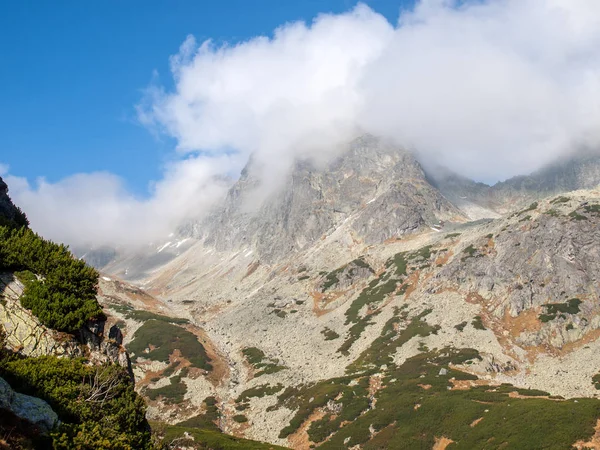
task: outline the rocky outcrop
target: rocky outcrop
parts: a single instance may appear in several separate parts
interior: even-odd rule
[[[486,217],[497,218],[499,214],[504,214],[512,211],[522,205],[552,195],[582,189],[594,189],[600,184],[600,153],[596,151],[584,151],[571,156],[569,159],[557,161],[531,174],[515,176],[505,181],[496,183],[492,186],[482,183],[478,183],[444,169],[436,168],[429,171],[428,178],[434,186],[440,190],[444,196],[464,211],[468,211],[473,208],[477,208],[479,216],[474,218]]]
[[[272,262],[308,248],[329,232],[349,221],[357,237],[370,244],[411,233],[448,219],[465,220],[464,216],[433,187],[429,184],[421,167],[411,153],[370,136],[366,136],[353,141],[347,151],[325,167],[318,167],[307,161],[297,161],[281,188],[263,199],[260,180],[254,178],[252,163],[245,169],[240,179],[231,189],[223,207],[205,221],[187,226],[183,231],[222,252],[250,247],[262,261]]]
[[[3,326],[6,337],[5,345],[11,350],[23,355],[32,357],[47,355],[74,357],[84,356],[94,363],[99,364],[110,362],[129,368],[130,364],[127,352],[116,340],[106,339],[104,335],[104,322],[90,322],[74,335],[58,332],[45,327],[34,315],[20,305],[19,298],[23,290],[23,286],[11,273],[0,274],[0,295],[2,299],[0,306],[0,322]],[[117,337],[118,333],[112,332]]]
[[[14,391],[8,383],[4,379],[0,377],[0,410],[5,410],[30,423],[36,427],[43,433],[48,433],[59,423],[58,416],[52,409],[49,404],[42,399],[22,394]]]

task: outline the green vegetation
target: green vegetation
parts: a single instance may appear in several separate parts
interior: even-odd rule
[[[473,318],[472,325],[475,329],[480,330],[486,330],[486,328],[483,323],[481,316],[477,316]]]
[[[220,417],[220,413],[217,406],[217,401],[215,397],[211,396],[203,400],[206,412],[193,417],[182,422],[177,423],[176,426],[181,427],[202,428],[200,429],[220,431],[219,430],[217,423]]]
[[[565,303],[552,303],[541,305],[545,308],[546,312],[545,314],[541,314],[537,317],[544,323],[556,319],[557,315],[558,316],[566,317],[563,315],[567,314],[572,315],[581,312],[579,307],[582,302],[579,298],[574,298],[569,300]]]
[[[450,233],[445,236],[446,239],[452,239],[461,235],[461,233]]]
[[[145,418],[145,407],[143,399],[135,393],[133,384],[126,370],[116,365],[90,366],[82,359],[59,358],[50,356],[31,358],[23,358],[5,351],[0,358],[0,375],[8,381],[14,389],[25,394],[41,398],[48,402],[59,417],[62,423],[47,437],[54,449],[71,449],[75,448],[96,449],[126,449],[130,450],[151,448],[150,430]],[[43,444],[37,448],[46,448]]]
[[[149,320],[156,320],[175,324],[179,324],[183,325],[189,323],[189,320],[181,318],[175,318],[157,314],[149,311],[141,310],[136,310],[132,307],[128,305],[122,304],[113,304],[109,307],[114,311],[123,315],[127,318],[140,322],[145,322]]]
[[[309,275],[303,275],[298,278],[298,281],[303,281],[311,278],[310,277]]]
[[[592,214],[597,216],[600,215],[600,204],[596,204],[594,205],[585,205],[584,208],[585,212],[589,214]]]
[[[420,270],[428,268],[433,254],[431,246],[425,246],[413,252],[401,252],[386,261],[385,270],[379,277],[371,281],[368,286],[364,288],[346,311],[346,324],[353,324],[350,328],[345,341],[337,351],[347,356],[351,347],[361,335],[365,328],[373,323],[371,319],[380,312],[377,308],[387,298],[393,294],[404,295],[410,286],[406,279],[409,271]]]
[[[530,215],[528,215],[524,217],[519,220],[519,222],[523,222],[528,221],[530,220],[532,216]]]
[[[467,258],[474,257],[477,252],[477,249],[471,244],[463,250],[463,252],[466,256],[463,257],[462,260],[463,261],[467,259]]]
[[[202,429],[178,425],[172,426],[155,423],[151,425],[160,437],[162,442],[170,448],[184,448],[200,450],[284,450],[284,447],[274,445],[240,438],[224,434],[218,431]],[[186,439],[186,432],[190,437]]]
[[[47,241],[25,227],[18,228],[0,227],[0,270],[18,272],[23,272],[24,293],[20,300],[23,307],[29,309],[45,325],[53,329],[72,333],[80,329],[87,321],[105,317],[96,299],[98,273],[82,261],[74,259],[66,246]]]
[[[157,361],[169,362],[169,357],[175,350],[179,350],[184,358],[190,361],[192,366],[209,371],[212,370],[209,358],[204,347],[195,335],[182,327],[166,322],[154,319],[151,319],[144,323],[135,333],[132,341],[128,344],[127,348],[133,355],[132,360],[142,357]],[[149,351],[145,351],[151,346],[154,348]]]
[[[273,309],[273,311],[272,311],[277,317],[281,318],[285,318],[287,314],[286,312],[280,309]]]
[[[237,414],[239,415],[235,415],[231,418],[236,422],[239,423],[243,423],[248,422],[248,420],[246,416],[242,414]]]
[[[400,315],[400,310],[396,309],[393,317],[384,325],[381,335],[351,364],[347,368],[347,373],[356,373],[374,371],[385,365],[393,365],[393,356],[396,351],[411,339],[418,336],[425,337],[431,334],[437,334],[440,328],[438,325],[434,326],[429,325],[424,319],[432,310],[425,310],[406,323],[406,313]],[[399,329],[402,323],[406,324],[404,329]]]
[[[268,385],[270,384],[263,384],[246,390],[241,393],[235,401],[239,404],[243,404],[248,402],[250,398],[261,398],[266,396],[273,395],[282,390],[283,386],[280,384],[273,386]]]
[[[570,199],[569,197],[561,196],[560,196],[550,201],[550,204],[556,204],[567,203]]]
[[[331,272],[325,274],[325,279],[321,289],[322,292],[325,292],[340,282],[339,276],[345,273],[346,278],[350,279],[354,276],[356,272],[356,268],[363,268],[369,270],[372,274],[374,272],[370,265],[361,257],[354,260],[349,263],[342,266]]]
[[[467,323],[468,322],[464,321],[459,324],[455,325],[455,327],[454,328],[461,332],[463,331],[467,324]]]
[[[255,347],[249,347],[242,350],[242,352],[248,362],[256,371],[253,377],[258,377],[262,375],[276,373],[287,368],[284,366],[278,365],[278,361],[267,358],[263,351]]]
[[[152,400],[155,400],[160,397],[166,402],[174,404],[179,404],[183,402],[185,393],[187,392],[187,388],[185,384],[181,382],[181,376],[177,376],[170,379],[171,384],[155,389],[148,389],[143,393]]]
[[[579,221],[584,220],[588,220],[588,218],[586,216],[579,214],[576,210],[569,213],[569,218],[570,216],[571,220]]]
[[[518,215],[520,215],[527,212],[535,210],[538,208],[538,202],[533,202],[533,203],[529,205],[529,207],[519,212]]]
[[[597,374],[592,377],[592,381],[596,389],[600,390],[600,374]]]
[[[421,346],[424,352],[407,360],[399,367],[394,364],[393,357],[399,348],[414,337],[427,335],[438,330],[425,322],[427,310],[409,319],[407,310],[395,309],[393,318],[386,323],[380,336],[372,344],[347,370],[348,375],[297,388],[288,388],[278,396],[278,402],[271,410],[284,406],[297,411],[287,426],[281,430],[280,437],[284,438],[298,430],[317,409],[326,413],[322,418],[313,422],[308,429],[309,438],[320,448],[336,450],[360,445],[363,450],[433,448],[436,438],[444,436],[455,441],[451,446],[460,449],[486,448],[493,449],[518,448],[570,448],[578,440],[588,440],[594,433],[594,427],[600,414],[600,401],[592,398],[553,402],[544,391],[520,389],[507,384],[499,386],[477,386],[467,390],[451,390],[452,380],[477,380],[476,376],[454,369],[458,365],[468,364],[480,358],[476,350],[447,348],[430,351]],[[375,380],[380,380],[381,388],[372,395],[369,389]],[[512,392],[533,398],[513,398],[508,395]],[[593,380],[600,387],[600,374]]]
[[[325,341],[334,340],[340,337],[339,334],[332,330],[326,327],[325,329],[321,331],[321,334],[325,336]]]
[[[555,209],[552,208],[543,213],[545,214],[554,217],[559,217],[561,214]]]

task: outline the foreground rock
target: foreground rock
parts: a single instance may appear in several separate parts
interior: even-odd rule
[[[0,410],[5,410],[39,428],[41,432],[46,433],[50,432],[58,423],[58,416],[52,409],[48,403],[41,399],[16,392],[10,386],[4,379],[0,377]]]

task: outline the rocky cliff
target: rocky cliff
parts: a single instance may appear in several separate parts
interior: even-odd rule
[[[229,251],[250,247],[262,261],[273,262],[289,254],[307,249],[328,233],[349,221],[351,229],[358,238],[369,244],[379,243],[389,238],[411,233],[438,224],[442,220],[465,220],[464,216],[435,189],[427,181],[420,165],[410,153],[370,136],[365,136],[352,142],[347,151],[324,167],[318,167],[307,161],[297,162],[278,190],[263,199],[261,192],[261,180],[254,178],[252,163],[244,170],[240,179],[230,190],[223,206],[212,214],[206,221],[189,226],[183,231],[219,251]]]
[[[118,330],[113,330],[105,335],[105,322],[101,321],[88,323],[75,334],[63,333],[50,329],[42,324],[31,312],[20,305],[19,299],[23,292],[23,286],[11,273],[2,273],[0,277],[0,321],[3,327],[5,336],[5,346],[11,350],[24,356],[34,357],[48,355],[73,358],[78,357],[84,357],[94,364],[114,363],[126,368],[130,368],[130,364],[128,354],[117,339],[111,339],[110,335],[119,336]]]

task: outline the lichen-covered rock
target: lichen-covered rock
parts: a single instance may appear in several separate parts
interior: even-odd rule
[[[16,392],[10,386],[4,379],[0,377],[0,409],[11,411],[16,416],[29,422],[39,428],[42,432],[46,433],[52,430],[58,423],[58,416],[52,409],[48,403],[41,399]]]
[[[104,322],[91,322],[87,324],[74,335],[55,331],[46,327],[29,311],[20,305],[19,298],[23,291],[23,286],[11,273],[0,274],[0,290],[4,301],[0,303],[0,322],[3,326],[6,337],[5,342],[6,347],[22,355],[32,357],[48,355],[72,357],[87,357],[92,363],[100,364],[109,362],[118,364],[126,368],[130,367],[128,355],[122,345],[104,338]]]

